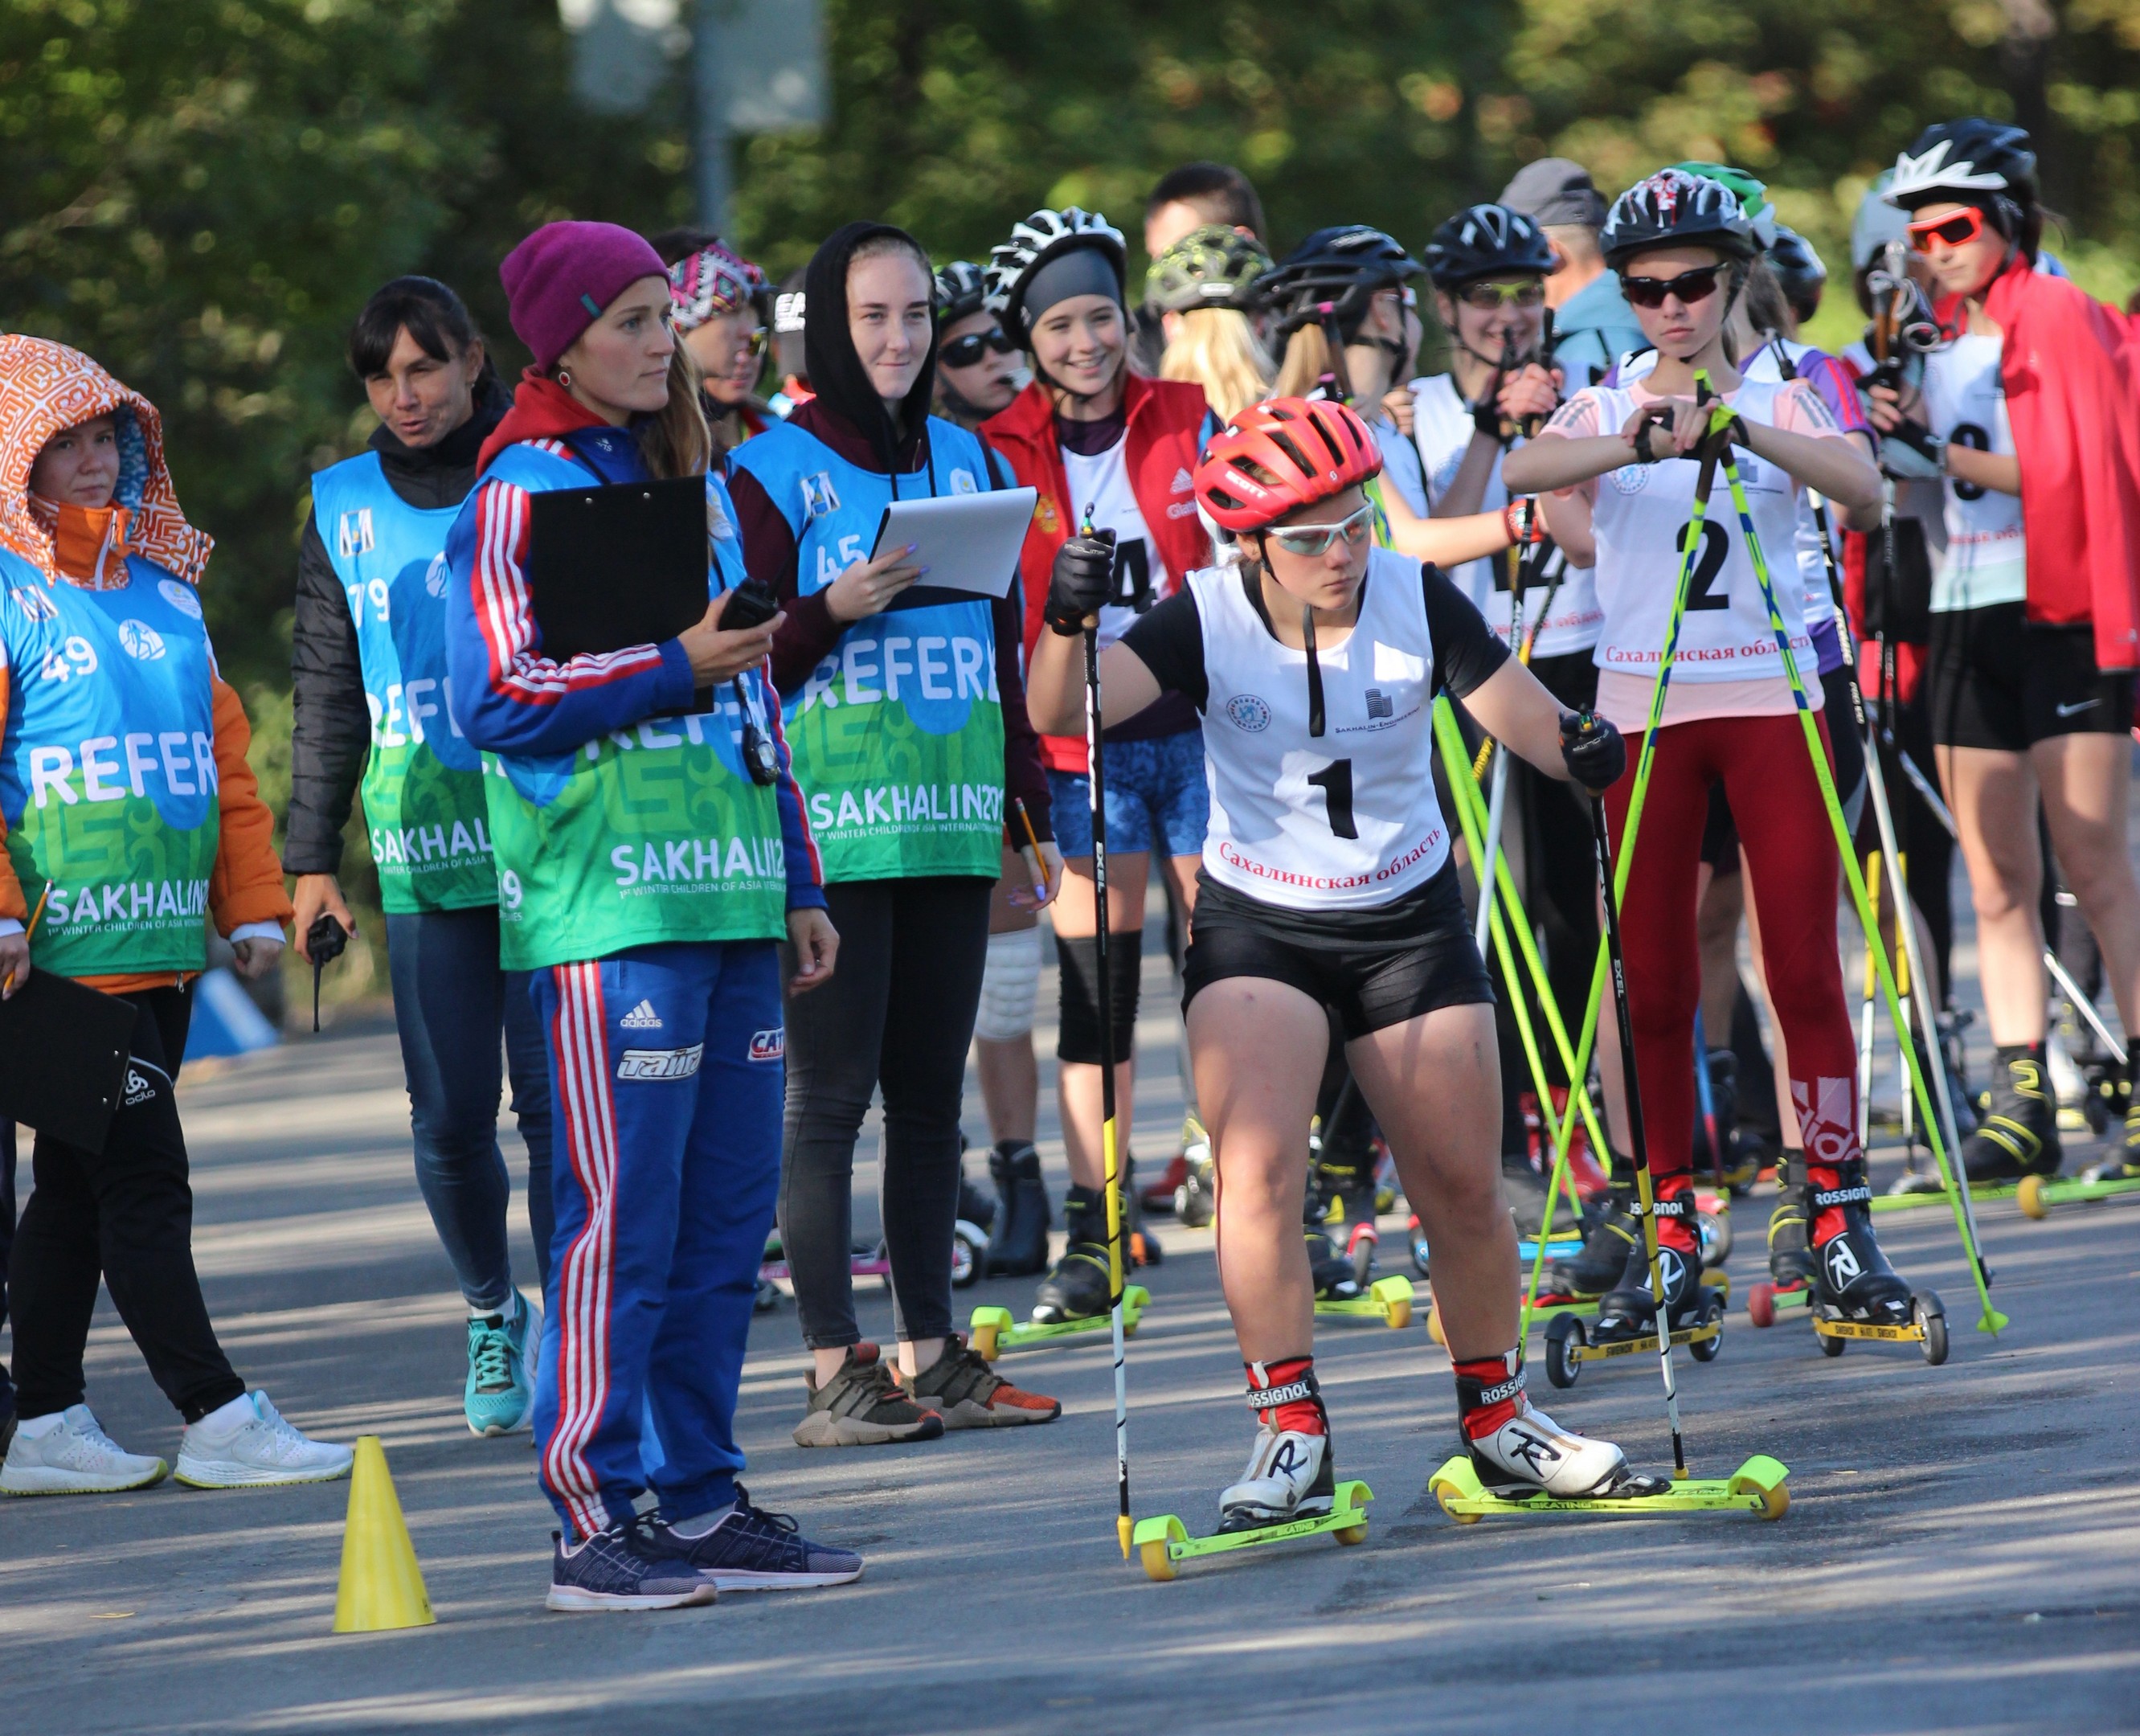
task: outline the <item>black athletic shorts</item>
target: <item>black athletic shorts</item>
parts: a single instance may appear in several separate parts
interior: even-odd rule
[[[1847,823],[1854,832],[1862,808],[1867,783],[1863,743],[1850,702],[1848,671],[1840,666],[1820,676],[1830,753],[1830,770]],[[1717,875],[1736,873],[1740,868],[1740,838],[1721,782],[1711,786],[1700,858]]]
[[[2133,722],[2134,682],[2131,672],[2103,673],[2096,667],[2093,627],[2051,625],[2026,622],[2024,604],[2017,602],[1932,614],[1926,689],[1933,740],[1940,745],[2022,753],[2038,741],[2079,733],[2124,734]]]
[[[1274,980],[1299,990],[1335,1014],[1348,1041],[1446,1006],[1494,1003],[1495,998],[1466,920],[1458,875],[1452,860],[1418,891],[1381,908],[1362,911],[1301,911],[1276,907],[1225,888],[1201,871],[1184,968],[1184,1011],[1202,989],[1222,980],[1249,976]]]

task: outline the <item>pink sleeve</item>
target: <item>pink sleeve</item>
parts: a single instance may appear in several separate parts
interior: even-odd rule
[[[1816,438],[1848,438],[1848,434],[1811,381],[1801,378],[1787,384],[1774,401],[1772,423],[1779,430]]]
[[[1588,389],[1577,392],[1558,409],[1540,433],[1570,439],[1593,438],[1602,433],[1600,401]],[[1593,478],[1568,489],[1553,491],[1561,499],[1579,495],[1594,501],[1597,491],[1597,479]]]

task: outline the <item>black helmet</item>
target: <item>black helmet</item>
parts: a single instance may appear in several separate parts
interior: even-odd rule
[[[1437,289],[1453,289],[1475,279],[1508,274],[1553,273],[1559,263],[1538,225],[1530,218],[1503,204],[1480,204],[1470,206],[1437,227],[1424,251],[1426,270]]]
[[[1778,224],[1774,240],[1767,249],[1766,258],[1794,315],[1802,322],[1810,319],[1818,308],[1828,276],[1826,267],[1810,242],[1789,228]]]
[[[1282,337],[1318,321],[1335,323],[1342,337],[1357,331],[1374,293],[1424,274],[1425,268],[1387,233],[1361,225],[1338,225],[1313,232],[1256,285],[1257,302],[1277,314],[1277,331]]]
[[[1993,203],[2002,198],[2019,209],[2035,204],[2037,160],[2027,132],[2021,128],[1980,118],[1968,118],[1927,126],[1911,148],[1898,155],[1892,179],[1883,196],[1887,202],[1907,210],[1935,202]]]
[[[1225,224],[1200,225],[1170,246],[1151,262],[1145,283],[1145,302],[1167,312],[1184,312],[1201,307],[1228,307],[1245,311],[1252,288],[1272,269],[1271,256],[1259,241]]]
[[[984,311],[985,302],[985,283],[981,268],[965,260],[953,261],[935,274],[936,320],[940,327]]]
[[[1737,260],[1750,259],[1755,251],[1753,225],[1734,191],[1715,180],[1672,167],[1660,171],[1620,194],[1610,209],[1599,240],[1607,263],[1615,272],[1641,251],[1686,243],[1703,244]]]

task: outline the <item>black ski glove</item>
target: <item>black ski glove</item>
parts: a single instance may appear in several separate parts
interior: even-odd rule
[[[1497,374],[1492,385],[1470,409],[1475,431],[1489,439],[1499,441],[1504,437],[1504,421],[1499,401],[1499,377]]]
[[[1565,765],[1573,780],[1594,794],[1603,793],[1622,776],[1627,767],[1625,740],[1614,725],[1593,713],[1563,713],[1560,719],[1561,749]]]
[[[1636,428],[1632,439],[1635,463],[1648,465],[1679,455],[1671,440],[1673,421],[1671,411],[1663,406],[1651,406]]]
[[[1111,529],[1087,533],[1066,541],[1055,557],[1043,617],[1057,634],[1072,637],[1082,632],[1086,619],[1097,614],[1108,598],[1113,579],[1116,533]]]

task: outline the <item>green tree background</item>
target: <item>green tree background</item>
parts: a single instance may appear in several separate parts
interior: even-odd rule
[[[2039,135],[2049,199],[2067,219],[2053,241],[2097,293],[2121,298],[2135,278],[2140,196],[2140,0],[1488,0],[1460,8],[1380,0],[827,0],[835,118],[822,132],[739,145],[734,239],[778,274],[849,217],[878,215],[910,227],[940,257],[979,257],[1027,209],[1072,200],[1109,212],[1135,241],[1144,193],[1163,169],[1205,155],[1239,163],[1259,184],[1280,248],[1326,221],[1370,220],[1416,247],[1437,220],[1549,149],[1583,160],[1610,189],[1676,156],[1727,157],[1769,178],[1785,219],[1809,233],[1840,275],[1848,219],[1868,180],[1925,121],[1971,111],[2022,120]],[[495,278],[496,262],[532,225],[554,215],[596,216],[652,229],[690,215],[686,68],[680,61],[645,114],[619,119],[578,107],[556,0],[0,0],[0,318],[84,347],[164,407],[181,498],[218,543],[206,597],[225,663],[256,690],[286,686],[288,598],[311,471],[358,448],[371,424],[341,357],[348,322],[373,286],[417,268],[454,282],[478,309],[508,372],[519,365]],[[1838,339],[1855,325],[1847,293],[1832,294],[1819,329]]]

